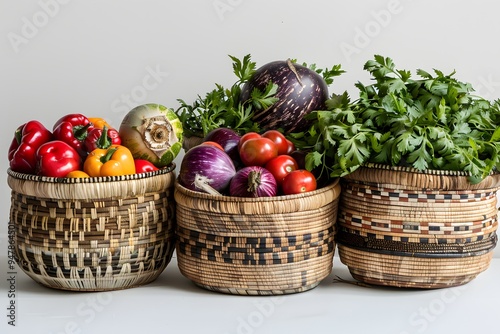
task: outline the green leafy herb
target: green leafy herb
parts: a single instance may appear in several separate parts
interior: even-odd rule
[[[323,69],[317,68],[316,64],[308,64],[304,62],[301,65],[310,69],[321,75],[327,85],[331,85],[334,81],[334,77],[340,76],[341,74],[345,73],[345,71],[341,69],[341,64],[339,64],[333,65],[331,69],[325,68],[327,69]],[[291,62],[293,63],[297,63],[297,59],[292,59]]]
[[[500,149],[500,100],[490,101],[473,94],[473,89],[470,84],[461,82],[454,78],[455,72],[447,75],[437,69],[431,74],[422,70],[418,70],[419,79],[412,79],[409,71],[396,69],[392,59],[376,55],[373,60],[366,61],[364,68],[373,76],[374,83],[366,85],[359,82],[355,85],[359,91],[359,99],[352,101],[347,93],[332,96],[327,102],[327,110],[313,112],[306,117],[313,122],[308,131],[289,135],[298,148],[311,150],[305,160],[309,169],[321,166],[333,177],[345,176],[366,163],[378,163],[399,166],[410,166],[420,170],[435,169],[468,172],[470,181],[475,184],[500,167],[499,153]]]
[[[256,68],[256,63],[252,61],[250,55],[246,55],[242,60],[230,55],[230,57],[233,62],[233,71],[238,79],[230,88],[225,88],[217,83],[215,88],[207,93],[204,97],[198,95],[197,99],[191,104],[186,103],[183,99],[177,99],[181,106],[175,111],[183,124],[184,130],[188,137],[192,136],[203,137],[209,132],[214,129],[222,127],[231,128],[239,133],[243,133],[251,131],[259,131],[259,125],[252,121],[253,111],[258,108],[267,108],[278,100],[274,96],[279,88],[274,84],[269,84],[264,91],[255,90],[251,93],[251,97],[246,101],[240,101],[241,88],[252,76],[255,72]]]

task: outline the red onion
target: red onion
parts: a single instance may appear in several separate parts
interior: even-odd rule
[[[205,192],[213,194],[219,194],[227,188],[236,171],[235,167],[230,157],[223,151],[213,146],[203,146],[196,146],[187,151],[182,160],[179,173],[179,180],[180,184],[189,189],[196,191]]]
[[[218,128],[211,131],[205,136],[204,141],[213,141],[221,145],[226,153],[230,156],[233,161],[237,161],[239,158],[238,148],[238,144],[240,139],[240,135],[235,131],[231,129],[227,128]]]
[[[238,170],[232,179],[229,188],[229,193],[231,196],[244,197],[269,197],[277,195],[277,184],[273,175],[266,169],[260,166],[249,166]]]

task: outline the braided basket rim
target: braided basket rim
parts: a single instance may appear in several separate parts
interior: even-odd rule
[[[465,171],[443,170],[431,169],[421,170],[408,166],[396,166],[385,164],[371,163],[367,163],[349,174],[342,177],[343,180],[358,182],[365,182],[382,185],[398,185],[398,187],[413,187],[417,189],[466,190],[481,189],[481,190],[492,189],[500,189],[500,172],[496,171],[491,173],[480,182],[475,184],[471,183],[468,178],[471,174]]]
[[[7,175],[16,179],[29,181],[49,183],[68,184],[94,183],[111,182],[133,180],[138,180],[160,175],[166,174],[175,170],[176,166],[172,161],[172,163],[155,171],[125,175],[113,176],[89,177],[83,178],[61,177],[52,177],[23,173],[14,171],[10,168],[7,169]]]
[[[437,175],[458,176],[470,176],[470,173],[466,171],[447,170],[431,169],[420,170],[411,166],[396,166],[387,164],[373,163],[366,163],[359,168],[363,168],[380,169],[385,170],[407,172],[423,174]],[[491,173],[492,175],[497,173]]]
[[[47,199],[68,201],[81,200],[87,201],[95,199],[114,198],[127,198],[149,193],[162,192],[173,186],[175,179],[175,164],[172,164],[167,167],[151,172],[117,176],[80,178],[64,178],[49,177],[15,172],[10,169],[7,172],[7,183],[13,193],[18,193],[28,196]]]

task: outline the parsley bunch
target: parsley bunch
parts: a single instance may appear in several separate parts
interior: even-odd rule
[[[297,148],[310,150],[306,158],[307,169],[321,168],[331,177],[338,177],[347,175],[366,163],[377,163],[398,166],[410,166],[420,170],[434,169],[469,172],[470,183],[478,183],[491,173],[497,170],[499,165],[500,139],[500,101],[491,102],[474,94],[471,84],[461,82],[453,77],[455,72],[447,75],[436,69],[433,74],[418,69],[419,79],[412,79],[409,71],[396,69],[392,59],[376,55],[373,60],[366,61],[364,68],[373,76],[374,84],[366,85],[359,82],[355,85],[359,91],[359,98],[352,102],[346,91],[343,95],[332,95],[327,102],[327,110],[315,111],[307,116],[313,123],[308,131],[290,134]]]
[[[175,111],[183,125],[185,135],[189,137],[194,136],[203,137],[214,129],[223,127],[232,129],[241,134],[252,131],[260,132],[260,125],[252,120],[255,111],[269,108],[273,104],[279,100],[276,96],[279,87],[271,81],[262,92],[256,88],[252,91],[249,100],[241,101],[240,96],[243,85],[249,81],[256,71],[256,63],[251,61],[251,57],[248,53],[242,60],[230,55],[229,56],[233,62],[232,67],[237,79],[230,88],[226,88],[219,84],[215,84],[215,88],[207,93],[203,97],[199,95],[193,103],[189,104],[179,98],[180,107]],[[329,69],[318,69],[315,64],[308,65],[304,62],[302,65],[308,67],[321,75],[329,86],[333,81],[333,77],[337,76],[344,72],[338,64]],[[291,60],[294,64],[296,59]]]

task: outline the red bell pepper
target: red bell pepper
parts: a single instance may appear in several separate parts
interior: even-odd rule
[[[104,149],[108,148],[112,145],[121,145],[121,139],[117,130],[113,128],[109,128],[105,126],[102,128],[98,128],[96,127],[89,131],[87,136],[84,142],[84,146],[85,150],[89,153],[93,151],[94,149],[99,148]]]
[[[37,166],[36,168],[37,174],[50,177],[65,177],[70,172],[80,169],[81,163],[81,157],[75,149],[67,143],[59,140],[53,140],[41,145],[37,151]]]
[[[85,157],[88,153],[85,149],[84,142],[89,133],[94,127],[88,118],[82,114],[75,113],[77,114],[69,114],[61,118],[54,124],[53,133],[55,139],[65,142],[75,149],[81,157]]]
[[[158,167],[157,167],[149,161],[144,159],[135,159],[134,161],[135,165],[136,173],[145,173],[155,171],[159,169]]]
[[[10,168],[14,171],[30,174],[35,174],[36,170],[36,153],[38,148],[43,144],[53,139],[52,133],[40,122],[33,120],[20,126],[16,129],[14,137],[9,148],[8,157],[10,164]]]

